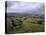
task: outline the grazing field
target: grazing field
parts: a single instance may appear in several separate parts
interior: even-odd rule
[[[44,25],[45,21],[44,23],[44,18],[39,16],[7,16],[7,32],[8,34],[13,33],[26,33],[39,32],[44,32]]]

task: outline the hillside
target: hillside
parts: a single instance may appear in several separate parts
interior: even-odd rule
[[[13,33],[27,33],[31,32],[29,33],[34,32],[44,32],[44,25],[45,21],[44,23],[44,18],[40,18],[40,16],[7,16],[7,33],[10,33],[8,34]]]

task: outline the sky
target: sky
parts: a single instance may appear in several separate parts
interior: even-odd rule
[[[31,2],[26,2],[14,1],[8,1],[7,4],[7,13],[34,13],[43,14],[45,10],[45,6],[44,3]]]

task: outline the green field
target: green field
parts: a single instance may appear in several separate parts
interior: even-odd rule
[[[7,16],[7,32],[8,34],[13,33],[11,34],[16,33],[27,33],[40,32],[44,32],[44,23],[45,23],[43,18],[41,18],[38,16]]]

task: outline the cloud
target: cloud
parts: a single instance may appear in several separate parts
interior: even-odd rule
[[[36,13],[34,12],[39,13],[45,12],[44,11],[44,7],[45,9],[44,3],[39,3],[27,2],[14,2],[16,1],[9,2],[8,0],[7,5],[7,13]]]

